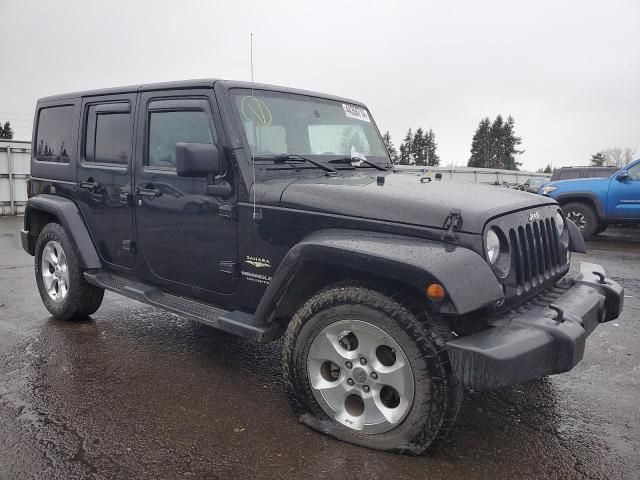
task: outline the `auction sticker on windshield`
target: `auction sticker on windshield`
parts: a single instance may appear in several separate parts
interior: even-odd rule
[[[366,109],[358,106],[346,104],[342,104],[345,114],[349,118],[357,119],[363,121],[370,122],[370,118]]]

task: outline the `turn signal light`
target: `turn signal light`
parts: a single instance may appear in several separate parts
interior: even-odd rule
[[[440,301],[444,300],[446,293],[444,288],[441,284],[434,283],[427,286],[426,290],[427,296],[430,300],[435,301]]]

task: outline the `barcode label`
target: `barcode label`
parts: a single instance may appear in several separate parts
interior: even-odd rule
[[[356,119],[363,121],[370,122],[370,119],[367,111],[365,108],[358,106],[346,104],[342,104],[346,117]]]

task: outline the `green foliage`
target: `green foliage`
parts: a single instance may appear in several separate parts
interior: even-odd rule
[[[436,166],[440,164],[440,159],[437,153],[437,144],[435,140],[435,134],[431,128],[426,132],[420,127],[413,133],[410,127],[403,141],[400,146],[399,164],[404,165]]]
[[[510,115],[505,122],[501,115],[498,115],[492,123],[488,117],[483,118],[480,122],[472,139],[471,154],[468,164],[469,167],[490,168],[517,170],[521,163],[516,160],[516,156],[525,151],[516,149],[522,142],[521,138],[515,135],[515,120]]]
[[[386,131],[382,138],[385,146],[388,152],[391,159],[392,163],[397,164],[399,160],[398,152],[393,143],[390,135],[389,131]]]
[[[14,138],[13,137],[14,133],[10,125],[10,121],[6,121],[3,126],[1,122],[0,123],[0,139],[5,139],[9,140]]]
[[[543,173],[550,173],[548,174],[552,173],[552,169],[550,164],[547,164],[547,165],[543,171]]]

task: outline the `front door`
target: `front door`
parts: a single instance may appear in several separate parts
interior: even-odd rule
[[[101,259],[107,264],[123,267],[131,267],[135,261],[134,251],[131,247],[133,240],[133,212],[131,207],[132,153],[132,145],[136,100],[137,94],[132,94],[104,96],[84,99],[82,107],[81,147],[77,173],[78,188],[77,201]]]
[[[235,267],[237,259],[237,225],[221,206],[232,204],[235,197],[225,199],[207,194],[206,186],[213,179],[179,177],[176,172],[176,144],[180,142],[217,144],[222,152],[220,128],[216,128],[214,104],[209,97],[212,91],[190,92],[188,96],[183,92],[149,92],[141,94],[138,124],[138,141],[140,157],[136,165],[135,182],[135,201],[137,244],[144,258],[150,280],[170,287],[189,286],[213,292],[226,293],[233,291],[237,282]]]
[[[610,216],[622,219],[640,219],[640,162],[626,169],[628,177],[619,179],[614,177],[610,182],[608,197],[608,207],[610,211]]]

